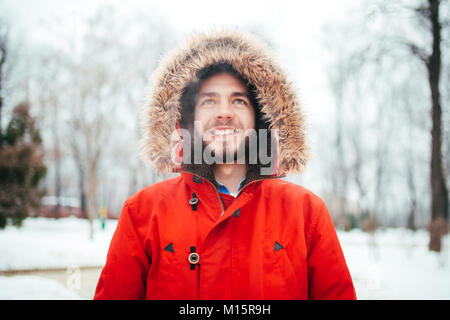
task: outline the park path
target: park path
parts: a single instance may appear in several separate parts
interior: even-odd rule
[[[20,276],[18,275],[36,276],[48,279],[55,280],[63,286],[77,294],[83,299],[93,299],[96,287],[102,268],[101,266],[81,267],[74,266],[74,267],[51,269],[22,270],[0,271],[0,276]]]

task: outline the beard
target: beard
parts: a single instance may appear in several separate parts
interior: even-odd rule
[[[237,147],[234,144],[231,146],[224,141],[219,150],[210,148],[211,143],[209,144],[202,139],[202,148],[203,160],[208,164],[227,164],[236,163],[245,164],[247,160],[247,156],[249,147],[249,140],[247,135],[244,140],[239,143]]]
[[[258,140],[255,141],[255,135],[249,136],[247,134],[238,141],[237,140],[230,143],[232,141],[224,141],[220,144],[216,141],[207,140],[191,127],[190,134],[186,135],[185,138],[190,136],[190,138],[182,140],[183,147],[183,165],[206,165],[230,163],[253,165],[257,164],[259,160],[258,151]]]

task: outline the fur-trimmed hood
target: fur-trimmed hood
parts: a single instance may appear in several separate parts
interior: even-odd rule
[[[302,172],[308,159],[309,150],[305,137],[305,125],[304,116],[293,88],[285,74],[276,63],[265,45],[250,35],[228,30],[200,33],[193,36],[183,45],[168,54],[155,72],[144,107],[144,116],[143,120],[144,134],[141,142],[142,150],[142,157],[152,163],[161,174],[180,170],[172,160],[175,141],[171,141],[171,136],[180,118],[180,98],[185,87],[190,83],[198,80],[196,75],[198,71],[213,64],[228,63],[245,78],[255,86],[257,98],[261,107],[262,118],[268,122],[271,129],[278,129],[278,174],[297,173]]]

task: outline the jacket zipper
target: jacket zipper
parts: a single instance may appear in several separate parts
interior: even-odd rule
[[[214,189],[219,200],[221,207],[222,210],[221,215],[222,216],[225,210],[224,207],[222,199],[220,196],[218,189],[214,186],[214,184],[205,178],[195,173],[189,172],[192,174],[194,174],[200,177],[204,180],[208,182]],[[197,298],[200,299],[200,283],[201,269],[201,265],[199,264],[196,271],[197,271]],[[236,198],[237,198],[244,189],[251,184],[256,182],[261,181],[272,178],[279,178],[279,176],[275,177],[269,177],[267,178],[254,180],[250,182],[243,186],[239,192],[237,193]],[[188,172],[190,171],[186,171],[184,172]],[[197,222],[196,220],[196,224],[197,226]]]
[[[224,206],[218,190],[210,181],[203,177],[195,173],[191,172],[190,173],[198,176],[202,178],[203,180],[208,182],[214,189],[221,205],[222,213],[223,215],[224,210]],[[196,272],[197,272],[197,294],[197,298],[200,299],[200,288],[201,268],[201,264],[202,263],[198,264]],[[196,227],[198,223],[198,221],[197,223],[198,215],[196,215]],[[190,171],[186,171],[184,172],[188,172]]]
[[[245,188],[246,187],[252,184],[257,182],[266,180],[270,179],[281,178],[286,176],[284,175],[280,175],[282,176],[269,177],[261,179],[258,179],[251,181],[242,187],[237,194],[236,197],[236,199]]]

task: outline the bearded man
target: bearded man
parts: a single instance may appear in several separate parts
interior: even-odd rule
[[[125,203],[96,290],[94,299],[356,299],[355,290],[331,219],[323,200],[304,187],[282,180],[286,173],[301,173],[308,159],[303,114],[291,85],[264,45],[254,38],[236,31],[223,31],[197,34],[162,62],[156,73],[145,111],[146,121],[143,153],[159,172],[180,172],[179,176],[148,186],[129,198]]]

